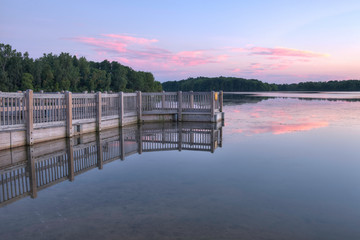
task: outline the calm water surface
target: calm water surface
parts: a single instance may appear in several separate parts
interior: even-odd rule
[[[134,136],[141,132],[143,141],[135,141],[135,145],[129,143],[123,148],[139,150],[139,144],[144,144],[142,154],[129,154],[124,161],[116,159],[99,167],[95,167],[74,177],[74,181],[65,180],[37,191],[37,198],[26,196],[0,206],[0,239],[235,239],[360,239],[360,143],[360,94],[330,93],[305,93],[293,95],[273,94],[227,95],[230,100],[225,103],[226,121],[220,138],[211,146],[204,146],[203,151],[190,151],[192,144],[183,145],[180,152],[176,143],[171,151],[146,151],[146,140],[161,145],[156,138],[165,132],[152,135],[139,128]],[[166,131],[179,130],[190,139],[201,135],[186,135],[189,129],[208,132],[209,126],[177,126],[162,126]],[[118,140],[102,148],[103,153],[120,144]],[[212,136],[220,136],[219,129]],[[89,158],[91,150],[85,154]]]

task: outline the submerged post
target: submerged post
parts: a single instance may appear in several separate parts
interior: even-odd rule
[[[102,109],[101,92],[97,92],[96,95],[96,131],[101,131],[101,121]]]
[[[75,177],[74,170],[74,162],[73,145],[73,138],[67,138],[66,141],[67,148],[68,166],[68,177],[69,181],[74,181],[74,175]]]
[[[34,150],[32,146],[28,146],[27,148],[28,166],[30,185],[31,194],[31,198],[36,198],[37,196],[37,176],[35,167]]]
[[[143,148],[142,132],[142,125],[139,125],[138,130],[138,135],[137,133],[138,139],[138,153],[141,154],[142,154]]]
[[[223,91],[220,91],[219,96],[219,103],[220,107],[219,105],[219,111],[222,112],[223,112]]]
[[[66,137],[71,137],[73,136],[72,119],[72,93],[68,91],[65,92],[66,110]]]
[[[30,89],[26,91],[26,144],[29,145],[33,145],[34,142],[33,137],[33,90]]]
[[[97,133],[96,136],[97,155],[97,164],[99,170],[103,169],[103,151],[102,144],[101,133]]]
[[[124,133],[123,128],[119,128],[119,143],[120,159],[123,161],[125,158],[125,145],[124,141],[125,141],[124,137]]]

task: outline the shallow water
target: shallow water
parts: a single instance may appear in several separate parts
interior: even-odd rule
[[[87,147],[82,158],[93,159],[86,171],[75,171],[83,165],[75,164],[73,181],[68,181],[69,176],[56,183],[37,188],[35,199],[27,195],[0,205],[0,239],[221,239],[360,239],[360,230],[358,226],[360,221],[360,157],[358,143],[360,132],[360,102],[344,100],[343,93],[339,101],[331,95],[332,101],[317,93],[307,100],[300,96],[283,97],[283,95],[225,96],[231,99],[225,103],[225,127],[194,126],[170,124],[154,127],[130,128],[116,137],[113,133],[103,133],[101,137],[90,137],[69,143],[57,143],[72,147],[74,151]],[[104,163],[99,165],[97,153],[90,154],[100,143]],[[164,152],[164,144],[159,141],[170,137],[169,132],[173,132],[173,141]],[[189,129],[212,134],[206,136],[190,135]],[[12,164],[3,164],[2,172]],[[122,148],[127,154],[119,156]],[[107,134],[113,134],[111,138],[103,137]],[[185,144],[192,139],[193,144]],[[204,143],[196,145],[197,140]],[[120,136],[124,136],[122,145]],[[184,136],[179,138],[179,131]],[[163,129],[157,132],[153,129]]]

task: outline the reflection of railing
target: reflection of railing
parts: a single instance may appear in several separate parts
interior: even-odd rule
[[[68,179],[72,181],[76,175],[81,174],[89,170],[96,168],[100,169],[107,163],[119,159],[123,160],[128,156],[132,154],[145,152],[171,150],[181,150],[204,151],[213,152],[216,148],[222,144],[222,127],[214,124],[198,123],[196,125],[188,123],[167,123],[163,124],[156,124],[134,125],[122,128],[117,131],[112,130],[104,131],[100,134],[91,133],[74,138],[68,138],[45,143],[36,144],[32,146],[22,147],[14,149],[0,151],[0,206],[9,203],[25,196],[31,196],[35,198],[38,191],[52,185]],[[16,155],[15,159],[11,158]]]

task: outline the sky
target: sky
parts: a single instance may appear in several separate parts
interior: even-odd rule
[[[184,79],[201,76],[209,77],[226,76],[256,79],[271,83],[293,83],[305,81],[318,81],[360,79],[360,0],[354,0],[301,0],[251,0],[223,1],[202,0],[124,1],[106,0],[99,1],[87,0],[0,0],[0,43],[9,44],[19,52],[29,52],[31,58],[39,58],[45,53],[59,54],[65,52],[94,61],[116,61],[135,70],[152,72],[157,80],[161,82]]]

